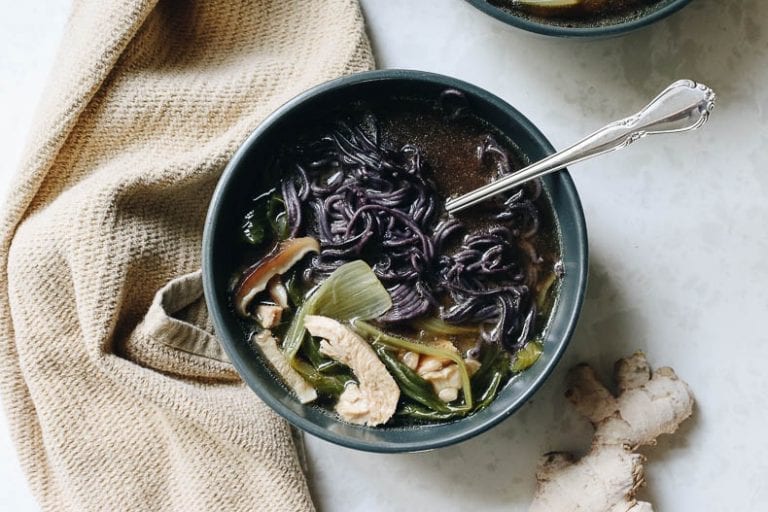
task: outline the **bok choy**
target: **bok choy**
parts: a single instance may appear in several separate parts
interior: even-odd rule
[[[355,260],[339,267],[311,294],[297,310],[284,338],[282,349],[291,364],[295,366],[296,357],[306,334],[304,320],[307,315],[320,315],[329,317],[341,322],[355,319],[368,320],[377,318],[392,307],[392,302],[389,294],[378,279],[369,265],[361,260]]]

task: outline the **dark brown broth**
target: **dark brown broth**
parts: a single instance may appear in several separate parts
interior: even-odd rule
[[[384,139],[393,142],[395,146],[410,144],[417,146],[429,164],[430,174],[442,199],[464,194],[484,185],[498,177],[498,168],[490,159],[478,159],[478,149],[490,133],[506,151],[512,172],[518,170],[531,163],[517,145],[492,125],[470,114],[449,120],[437,109],[422,101],[401,99],[393,105],[389,105],[378,112]],[[543,260],[536,270],[550,270],[560,258],[560,239],[550,200],[545,191],[535,203],[539,212],[541,225],[535,239],[535,248]],[[496,225],[490,220],[493,203],[492,199],[485,206],[481,203],[455,215],[473,230],[486,230]]]

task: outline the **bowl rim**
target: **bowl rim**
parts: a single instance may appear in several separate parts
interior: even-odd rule
[[[532,21],[515,15],[501,8],[492,5],[486,0],[465,0],[481,11],[509,25],[531,32],[548,36],[572,38],[595,38],[615,36],[633,31],[647,26],[676,12],[688,4],[692,0],[674,0],[668,4],[646,15],[632,20],[610,25],[591,27],[569,27]]]
[[[576,243],[573,252],[577,258],[577,264],[571,270],[577,289],[572,308],[563,314],[563,334],[545,364],[527,388],[508,404],[502,413],[457,432],[428,441],[394,442],[388,443],[350,438],[327,429],[285,408],[275,396],[259,387],[232,345],[233,341],[224,336],[217,336],[237,372],[262,401],[290,423],[304,431],[327,441],[346,447],[371,452],[388,453],[416,452],[436,449],[461,442],[484,432],[508,418],[530,399],[554,370],[572,338],[585,297],[588,271],[588,241],[583,209],[574,184],[566,169],[558,173],[559,193],[567,199],[575,213],[570,229],[575,230]],[[297,95],[265,118],[237,149],[219,178],[210,202],[205,221],[202,244],[202,270],[205,301],[217,333],[223,333],[227,308],[221,306],[217,300],[212,276],[214,271],[212,256],[215,221],[229,182],[254,144],[274,125],[303,102],[341,88],[351,87],[368,82],[408,80],[424,81],[467,92],[481,97],[509,116],[547,152],[554,152],[554,148],[539,130],[519,111],[492,93],[472,84],[440,74],[404,69],[391,69],[361,72],[341,77],[315,86]]]

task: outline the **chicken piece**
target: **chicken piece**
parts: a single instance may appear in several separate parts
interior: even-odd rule
[[[264,356],[276,370],[283,380],[296,394],[302,404],[312,402],[317,398],[317,391],[297,373],[290,365],[284,354],[277,346],[276,340],[268,329],[255,334],[252,338],[261,350]]]
[[[410,351],[403,351],[398,354],[398,359],[406,366],[411,369],[415,371],[418,367],[420,360],[420,356],[418,353]]]
[[[425,380],[431,383],[436,393],[441,400],[447,403],[451,402],[457,399],[459,390],[461,387],[461,380],[457,365],[453,363],[442,368],[441,370],[428,372],[422,375]]]
[[[399,387],[369,344],[355,333],[337,321],[323,316],[307,315],[304,321],[305,326],[312,336],[323,338],[320,344],[320,352],[350,367],[358,381],[347,385],[336,406],[336,411],[342,418],[351,423],[374,426],[386,423],[394,414],[400,395]]]
[[[336,405],[336,412],[345,420],[351,423],[358,424],[367,424],[370,414],[370,405],[368,400],[358,386],[354,384],[348,384],[345,389]]]
[[[283,308],[279,306],[264,304],[256,306],[255,315],[257,320],[264,329],[270,329],[276,326],[280,322],[282,314]]]
[[[440,370],[446,365],[453,364],[450,359],[426,355],[422,355],[416,369],[417,373],[423,377],[423,374]],[[429,346],[440,349],[457,353],[459,352],[451,341],[440,339],[429,343]]]
[[[449,403],[457,399],[462,385],[458,365],[450,359],[422,355],[414,368],[421,377],[432,385],[435,392],[442,401]],[[438,340],[430,344],[431,346],[458,353],[457,349],[449,340]],[[471,377],[479,368],[481,363],[473,359],[464,359],[467,372]]]

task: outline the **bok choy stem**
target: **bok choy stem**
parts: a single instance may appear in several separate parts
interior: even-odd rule
[[[428,317],[414,320],[412,324],[417,328],[430,333],[445,336],[480,336],[480,326],[468,326],[451,324],[444,321],[438,317]]]
[[[355,260],[339,267],[321,284],[311,294],[297,310],[284,338],[282,349],[291,365],[295,367],[296,355],[301,347],[306,331],[304,323],[306,315],[321,315],[340,321],[349,321],[356,318],[365,319],[377,318],[393,306],[389,295],[368,264],[361,260]]]

